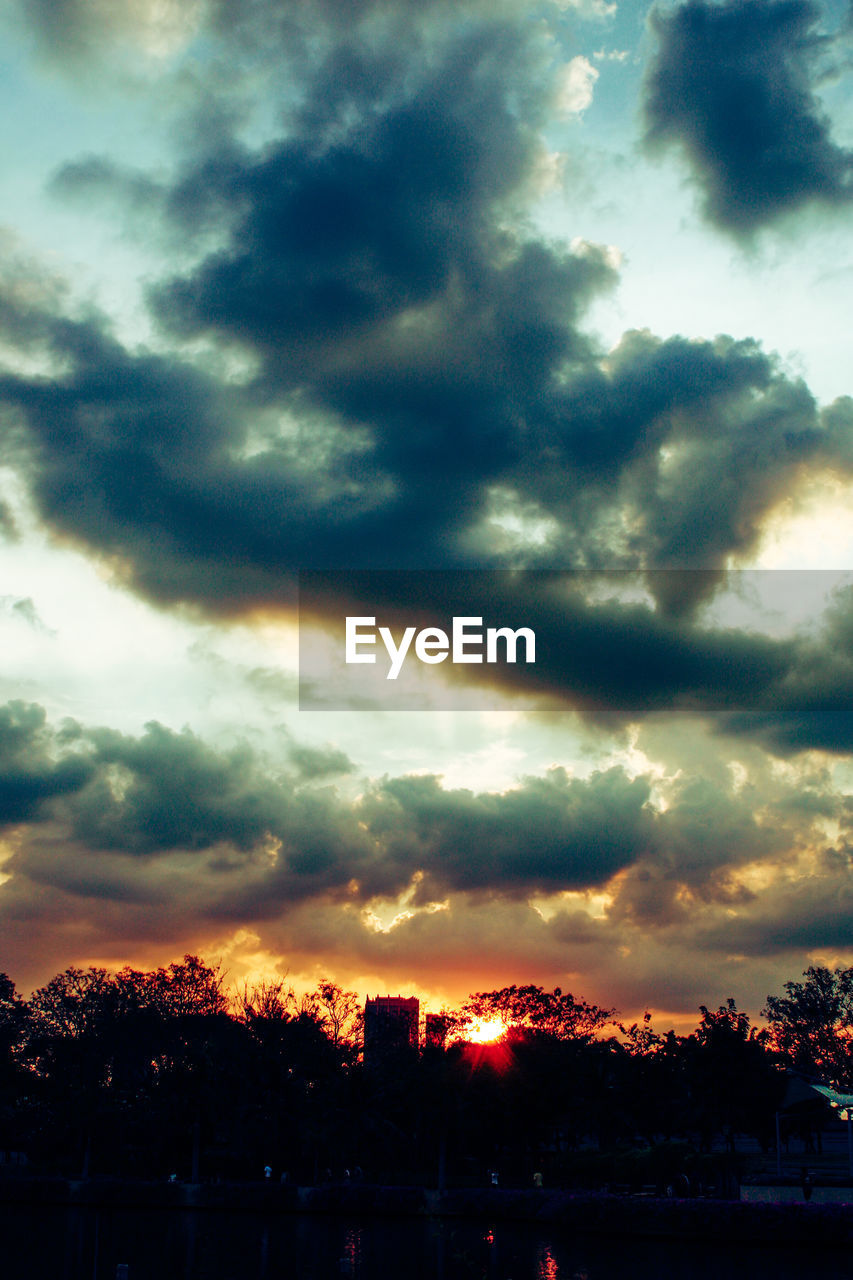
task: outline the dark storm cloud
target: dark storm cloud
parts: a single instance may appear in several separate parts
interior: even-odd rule
[[[512,385],[523,378],[532,394],[543,362],[549,368],[581,344],[571,321],[594,286],[610,274],[595,253],[577,257],[536,243],[520,244],[500,227],[507,200],[531,173],[540,143],[516,111],[528,95],[541,49],[515,51],[508,31],[490,28],[417,75],[418,85],[386,109],[380,84],[346,108],[356,122],[335,145],[318,143],[316,131],[235,159],[234,146],[190,169],[167,201],[174,223],[196,215],[205,198],[234,229],[230,247],[203,260],[195,272],[154,290],[162,318],[189,335],[207,329],[242,341],[263,361],[263,376],[241,396],[240,427],[235,425],[235,392],[177,362],[131,356],[113,344],[93,319],[60,327],[33,313],[9,316],[16,339],[49,340],[56,359],[73,365],[73,374],[48,386],[10,378],[2,389],[22,406],[42,448],[37,484],[44,514],[78,536],[126,559],[139,584],[155,596],[216,601],[215,559],[233,564],[222,576],[226,608],[235,578],[243,573],[245,598],[264,596],[262,579],[302,563],[372,561],[392,553],[402,561],[442,561],[453,554],[453,532],[479,504],[481,484],[518,450]],[[171,454],[192,417],[197,418],[193,468],[171,466]],[[283,415],[298,419],[298,435],[265,425],[264,411],[279,425]],[[241,457],[247,420],[262,437]]]
[[[49,726],[41,707],[15,702],[0,709],[0,749],[2,818],[6,825],[26,819],[49,824],[51,831],[61,830],[77,850],[102,851],[144,861],[173,854],[226,852],[236,865],[249,862],[273,842],[287,840],[302,873],[309,877],[312,869],[303,836],[317,844],[336,842],[343,849],[342,833],[334,834],[334,823],[344,824],[345,806],[330,793],[299,791],[300,773],[275,773],[245,745],[218,752],[187,730],[177,733],[153,722],[139,738],[102,728],[87,729],[70,721],[57,730]],[[308,761],[322,757],[342,770],[347,761],[341,752],[304,749]],[[347,818],[353,857],[357,857],[358,835]]]
[[[87,759],[68,752],[55,759],[53,735],[46,723],[46,718],[43,708],[17,701],[0,708],[0,826],[6,827],[36,817],[49,800],[81,790],[91,776],[91,766]]]
[[[574,779],[557,767],[542,778],[527,778],[519,788],[498,794],[478,794],[465,790],[445,791],[434,776],[417,776],[387,780],[366,798],[360,811],[389,859],[425,873],[420,895],[426,900],[449,891],[499,890],[519,893],[602,884],[619,869],[636,860],[655,839],[655,820],[648,806],[650,788],[644,778],[629,779],[621,768],[614,768],[585,780]]]
[[[436,67],[427,63],[411,88],[413,67],[390,66],[383,60],[368,60],[361,76],[350,75],[345,93],[335,63],[319,72],[310,101],[285,138],[257,152],[208,157],[170,192],[168,213],[179,222],[194,220],[203,197],[234,217],[228,246],[203,260],[192,272],[154,290],[155,309],[163,323],[181,335],[214,329],[262,350],[270,381],[303,382],[306,357],[322,359],[327,371],[352,361],[351,343],[430,303],[463,307],[482,295],[484,307],[500,306],[505,292],[524,294],[541,273],[554,298],[548,310],[559,309],[555,339],[561,355],[566,341],[566,322],[603,273],[587,260],[565,259],[569,277],[559,275],[565,258],[542,245],[522,246],[542,256],[517,266],[514,239],[496,225],[504,202],[517,197],[541,148],[534,128],[542,119],[547,94],[534,88],[533,75],[548,71],[543,49],[529,39],[519,46],[516,28],[484,27],[447,50]],[[412,342],[429,338],[418,312]],[[404,356],[406,334],[396,339]],[[451,296],[450,283],[457,284],[458,300]]]
[[[589,706],[667,707],[686,688],[690,707],[732,708],[744,692],[767,700],[797,662],[790,646],[697,628],[691,611],[717,587],[719,566],[755,547],[765,518],[807,471],[853,467],[853,414],[845,401],[824,410],[753,341],[722,338],[709,342],[631,333],[606,357],[582,329],[585,309],[615,278],[605,250],[582,243],[571,252],[534,234],[526,215],[551,100],[555,52],[536,25],[500,19],[405,44],[381,37],[333,46],[312,64],[280,135],[253,148],[217,124],[167,181],[126,174],[91,158],[63,171],[66,188],[121,195],[158,211],[156,234],[202,231],[191,260],[149,288],[152,312],[173,345],[169,354],[126,350],[98,314],[68,317],[56,297],[8,270],[0,299],[0,323],[8,340],[50,372],[2,374],[0,393],[16,414],[13,455],[26,469],[40,513],[54,529],[105,556],[118,575],[157,602],[187,602],[221,614],[293,605],[293,571],[303,567],[546,566],[702,567],[709,573],[648,579],[660,610],[542,605],[517,587],[516,605],[530,607],[567,658],[542,667],[542,683]],[[519,513],[546,528],[542,538],[508,543],[499,520]]]
[[[294,747],[291,757],[297,772],[276,773],[245,745],[222,753],[187,731],[178,733],[152,723],[140,737],[66,723],[59,731],[48,728],[42,708],[17,703],[0,711],[0,796],[5,824],[30,820],[33,824],[9,867],[35,879],[45,878],[87,896],[130,892],[135,899],[171,878],[193,874],[209,910],[233,918],[271,915],[300,897],[330,893],[369,897],[403,893],[416,874],[424,878],[423,893],[460,889],[507,893],[602,883],[655,839],[648,784],[614,769],[581,782],[558,770],[499,795],[443,790],[437,778],[404,777],[373,784],[359,800],[347,800],[336,789],[305,784],[305,780],[353,768],[341,751]],[[75,854],[58,859],[52,851],[59,838]]]
[[[83,897],[142,899],[197,888],[199,913],[243,922],[274,917],[300,899],[325,896],[357,902],[397,896],[415,884],[417,901],[426,903],[456,892],[510,897],[603,885],[631,866],[655,868],[680,885],[699,885],[716,872],[777,850],[786,838],[758,824],[748,802],[696,781],[682,787],[666,812],[653,807],[649,780],[614,767],[579,780],[556,767],[500,793],[445,789],[436,776],[403,776],[374,782],[356,799],[306,779],[305,761],[342,771],[349,763],[340,751],[307,749],[296,773],[276,772],[246,746],[219,752],[186,730],[180,734],[153,723],[138,737],[68,723],[52,732],[40,708],[12,704],[1,711],[4,822],[30,822],[7,869],[24,878],[57,884]],[[60,843],[68,852],[57,858]]]
[[[848,952],[853,931],[853,893],[850,882],[853,859],[850,846],[825,851],[809,870],[810,874],[782,879],[762,892],[754,910],[735,914],[724,921],[708,922],[697,930],[697,944],[709,951],[739,952],[753,957],[782,952],[837,954]]]
[[[718,566],[755,545],[764,516],[808,466],[850,468],[849,425],[827,420],[803,386],[787,378],[755,343],[630,335],[605,359],[581,328],[586,306],[615,279],[605,251],[587,244],[571,252],[531,233],[526,205],[544,151],[541,133],[551,107],[556,53],[536,25],[503,19],[407,43],[382,37],[332,44],[304,78],[280,136],[251,149],[223,127],[201,138],[170,181],[129,173],[91,157],[67,167],[57,178],[62,190],[121,197],[194,245],[195,263],[150,286],[150,306],[171,340],[213,343],[206,373],[178,358],[124,352],[96,316],[63,323],[20,305],[9,322],[18,343],[47,343],[66,372],[48,382],[8,376],[0,389],[21,408],[35,439],[33,477],[42,512],[55,526],[118,559],[133,582],[156,600],[184,599],[227,611],[287,598],[287,572],[311,564],[432,566],[482,563]],[[502,549],[491,522],[495,503],[551,522],[544,544]],[[248,361],[244,383],[218,381],[216,355],[222,344]]]
[[[816,92],[830,41],[819,32],[822,10],[810,0],[712,0],[691,0],[671,10],[653,9],[651,22],[660,43],[647,77],[645,103],[648,142],[653,145],[678,144],[683,150],[703,191],[706,216],[720,227],[735,234],[748,234],[813,201],[831,206],[849,202],[853,189],[853,153],[832,141],[831,126]]]
[[[722,725],[731,732],[753,736],[772,752],[785,756],[813,748],[842,755],[853,751],[853,588],[847,587],[837,591],[815,634],[801,639],[796,647],[796,659],[771,698],[759,698],[754,706],[723,718]]]
[[[310,435],[307,458],[286,440],[253,440],[252,393],[166,356],[126,352],[96,316],[71,321],[29,305],[9,290],[5,317],[7,334],[25,333],[29,348],[65,365],[53,378],[5,374],[0,388],[26,423],[11,436],[31,475],[34,494],[51,524],[101,552],[140,589],[159,601],[189,600],[223,612],[290,602],[293,569],[315,558],[345,564],[377,557],[452,562],[460,557],[459,511],[447,512],[448,493],[483,503],[483,478],[497,457],[457,457],[442,432],[430,446],[427,431],[379,442],[378,449],[396,452],[389,495],[368,480],[370,444],[345,454],[344,431]],[[700,546],[731,549],[757,536],[760,514],[780,498],[807,463],[845,470],[850,452],[850,406],[842,401],[821,415],[805,388],[784,378],[752,343],[660,341],[635,334],[600,373],[589,370],[555,394],[580,406],[563,417],[564,440],[552,421],[537,444],[532,412],[511,448],[522,458],[500,475],[557,517],[565,550],[588,546],[579,527],[584,511],[595,539],[597,518],[605,527],[634,491],[633,546],[604,550],[642,564],[700,555]],[[791,747],[840,746],[849,740],[843,643],[830,635],[822,648],[704,626],[684,610],[716,588],[717,574],[679,574],[674,592],[668,573],[648,573],[645,580],[661,609],[548,591],[536,575],[518,575],[499,588],[489,575],[462,576],[455,597],[440,592],[451,613],[478,610],[497,624],[532,625],[542,639],[536,686],[592,710],[635,711],[675,706],[721,711],[749,704],[755,718],[728,722],[733,729],[772,736],[780,711],[802,724],[802,736]],[[425,595],[422,577],[402,578],[385,601],[401,610],[440,602]],[[579,435],[612,429],[613,457],[609,473],[602,455],[577,461]],[[373,581],[361,592],[362,612],[378,602]],[[352,600],[359,600],[359,576],[352,572],[347,581]],[[484,539],[481,563],[496,563]],[[322,607],[341,607],[334,591]],[[423,461],[431,448],[436,475]]]
[[[52,379],[5,375],[0,386],[29,425],[31,482],[44,514],[56,527],[108,555],[127,577],[156,600],[188,600],[224,611],[291,601],[293,569],[310,558],[362,563],[372,555],[430,560],[459,557],[444,502],[456,483],[475,495],[483,479],[466,459],[455,482],[449,441],[434,450],[436,473],[443,458],[447,474],[442,498],[429,507],[429,470],[417,465],[427,440],[399,441],[395,489],[387,499],[362,480],[361,494],[346,482],[348,465],[370,474],[361,454],[335,458],[334,435],[325,471],[279,441],[241,453],[251,441],[251,419],[240,415],[249,394],[166,357],[125,352],[95,317],[71,322],[13,302],[7,319],[66,367]],[[568,523],[586,509],[592,529],[612,518],[632,486],[636,488],[633,555],[641,564],[673,557],[700,528],[706,545],[726,547],[757,535],[759,512],[774,504],[808,461],[843,470],[850,450],[850,410],[841,402],[821,416],[803,386],[788,382],[753,344],[662,342],[636,334],[603,375],[585,375],[601,392],[594,423],[613,425],[613,473],[605,474],[603,461],[578,469],[554,432],[537,451],[529,431],[523,471],[503,473],[560,518],[567,547],[572,545]],[[645,581],[663,607],[657,611],[613,599],[591,603],[580,593],[548,592],[547,576],[519,575],[496,587],[493,576],[462,575],[456,594],[425,594],[423,577],[402,575],[384,602],[416,611],[440,600],[462,614],[476,608],[497,624],[532,625],[542,639],[536,686],[592,710],[629,711],[677,706],[721,711],[748,703],[758,716],[755,728],[771,734],[780,704],[788,717],[811,698],[836,696],[848,678],[842,667],[825,686],[845,649],[831,638],[825,655],[820,649],[702,625],[683,610],[717,586],[716,573],[679,574],[674,592],[667,573],[648,573]],[[814,714],[799,745],[830,745],[827,724],[842,743],[848,702],[827,702],[824,728]],[[362,590],[360,612],[380,602],[372,580]],[[571,386],[563,393],[592,409],[593,395]],[[404,503],[420,487],[422,520]],[[347,577],[351,599],[359,600],[359,575]],[[580,411],[564,419],[575,434],[584,419]],[[632,411],[647,424],[626,433]],[[334,591],[320,607],[342,607]],[[27,433],[17,432],[18,449],[26,448]],[[484,543],[482,561],[495,563]]]
[[[849,913],[849,853],[842,847],[817,855],[819,827],[826,815],[845,813],[845,797],[832,793],[826,777],[811,804],[788,803],[790,787],[777,783],[769,790],[690,777],[668,779],[664,805],[651,778],[613,767],[577,779],[558,766],[498,793],[445,787],[435,775],[399,776],[373,781],[357,797],[320,783],[316,755],[330,768],[345,765],[334,748],[295,754],[296,771],[278,771],[246,746],[220,751],[191,734],[151,725],[139,737],[67,723],[51,729],[40,708],[11,704],[0,711],[0,787],[5,825],[14,827],[13,852],[3,865],[1,950],[36,975],[71,945],[91,953],[209,939],[217,930],[252,929],[267,947],[328,957],[343,949],[352,965],[390,973],[417,964],[422,979],[447,967],[474,973],[501,951],[508,981],[555,964],[555,981],[573,965],[607,974],[611,995],[634,989],[621,955],[628,947],[631,971],[657,991],[706,994],[700,978],[709,955],[760,954],[843,944]],[[613,900],[594,920],[570,903],[546,923],[524,900],[565,891],[606,890]],[[415,916],[377,933],[362,908],[403,896]],[[739,877],[742,867],[773,863],[778,879],[759,894]],[[676,983],[664,973],[689,943],[688,967]],[[811,875],[796,865],[804,850],[815,864]]]
[[[249,749],[241,746],[225,754],[215,752],[188,731],[178,734],[152,723],[141,738],[133,738],[105,728],[87,732],[99,773],[72,806],[72,834],[87,848],[116,850],[139,855],[210,848],[223,842],[244,853],[262,843],[273,828],[280,827],[286,807],[283,789],[279,804],[271,780],[260,775],[256,761]]]
[[[763,515],[787,493],[807,466],[850,470],[851,414],[844,401],[820,413],[804,386],[788,381],[752,343],[693,343],[634,335],[603,366],[585,357],[576,376],[556,374],[583,344],[569,325],[560,358],[532,354],[539,339],[523,330],[537,308],[540,339],[547,310],[543,295],[520,284],[535,262],[556,303],[561,270],[571,306],[570,280],[604,268],[567,259],[559,272],[548,250],[534,245],[499,273],[510,299],[503,313],[487,305],[489,333],[458,321],[461,341],[473,344],[460,353],[448,331],[439,341],[403,334],[421,353],[399,364],[381,333],[371,336],[346,378],[349,409],[338,402],[342,378],[331,369],[319,380],[306,368],[304,386],[274,393],[229,384],[173,358],[126,352],[96,317],[66,321],[12,299],[6,307],[7,332],[30,350],[47,349],[67,370],[51,379],[5,375],[0,392],[17,406],[30,431],[18,433],[18,450],[29,447],[34,490],[44,516],[56,527],[119,561],[137,586],[157,600],[185,599],[228,611],[288,598],[287,572],[314,564],[603,563],[633,565],[712,563],[755,544]],[[532,502],[555,526],[544,546],[502,552],[487,520],[495,486],[509,496],[510,508]],[[370,361],[388,363],[382,379]],[[362,401],[358,416],[351,413],[355,393]],[[441,326],[442,303],[430,321]]]
[[[481,617],[477,631],[503,626],[531,628],[536,636],[536,664],[493,665],[449,669],[448,677],[545,696],[546,705],[563,698],[591,714],[614,712],[627,715],[662,709],[717,711],[761,705],[788,676],[799,658],[796,643],[718,626],[630,600],[630,591],[643,586],[650,595],[669,601],[668,571],[654,571],[641,575],[622,573],[564,573],[460,570],[447,572],[304,572],[300,580],[300,615],[304,626],[309,615],[331,616],[341,631],[345,615],[373,615],[399,633],[405,625],[450,627],[453,615]],[[683,581],[691,575],[677,575],[683,597],[699,598],[716,583],[716,575],[698,574],[698,584]],[[380,679],[378,706],[405,706],[395,687]],[[313,682],[323,679],[323,654],[314,666],[307,656],[303,667]],[[362,668],[350,668],[347,689],[357,697]],[[343,637],[339,635],[338,653],[344,655]]]
[[[239,912],[253,885],[260,897],[270,893],[277,910],[285,902],[325,891],[340,892],[354,875],[369,868],[376,857],[372,843],[355,821],[351,807],[332,789],[302,788],[306,772],[276,772],[246,746],[218,752],[187,731],[179,734],[152,723],[138,739],[100,728],[83,734],[92,754],[94,775],[85,788],[53,812],[56,820],[65,824],[73,844],[81,851],[94,851],[95,858],[80,859],[64,873],[47,865],[47,876],[88,874],[97,884],[102,853],[107,855],[105,895],[109,896],[109,866],[119,884],[127,875],[142,892],[177,873],[179,882],[184,878],[186,854],[192,855],[192,875],[198,879],[203,901],[213,912]],[[135,869],[123,871],[114,859],[130,856],[159,864],[142,877]],[[344,753],[326,752],[327,765],[345,763]],[[304,749],[308,761],[325,753]]]
[[[806,468],[850,471],[853,466],[853,418],[851,402],[843,400],[821,411],[805,384],[788,378],[754,341],[719,338],[713,343],[672,339],[662,342],[639,334],[626,338],[614,359],[614,383],[627,403],[660,395],[663,402],[639,410],[633,456],[622,477],[623,508],[636,515],[636,549],[653,565],[717,568],[733,552],[741,554],[755,547],[766,514],[795,487]]]
[[[282,569],[278,533],[288,517],[298,541],[300,497],[305,504],[304,488],[271,462],[231,466],[231,451],[239,451],[246,435],[227,387],[185,364],[157,355],[132,355],[110,336],[102,317],[68,320],[24,306],[14,297],[0,311],[0,324],[12,338],[30,336],[29,349],[67,363],[70,372],[53,378],[0,375],[0,395],[17,405],[32,434],[28,470],[43,516],[63,532],[113,558],[138,588],[161,600],[209,598],[227,608],[248,597],[258,598],[270,584],[264,565]],[[9,434],[15,453],[25,448],[18,430]],[[278,528],[269,529],[270,512],[277,512]]]
[[[644,927],[687,923],[696,912],[698,904],[721,904],[729,908],[751,903],[755,896],[736,876],[737,869],[751,863],[769,862],[785,856],[809,828],[808,822],[784,821],[777,808],[762,815],[764,797],[752,787],[741,795],[695,775],[675,786],[671,804],[658,816],[656,846],[632,865],[616,886],[611,919],[631,921]]]
[[[152,289],[152,304],[162,323],[179,338],[206,335],[237,343],[261,361],[256,392],[291,407],[321,432],[325,420],[337,473],[334,499],[317,515],[313,563],[390,563],[413,564],[454,562],[464,556],[458,537],[481,511],[486,485],[501,478],[536,443],[543,396],[565,366],[590,355],[576,322],[586,303],[612,276],[600,251],[574,254],[518,233],[520,209],[542,149],[535,127],[543,119],[548,68],[540,43],[514,29],[492,26],[475,31],[414,72],[410,65],[403,86],[367,74],[351,81],[349,100],[329,108],[335,68],[324,72],[313,89],[310,127],[224,168],[204,166],[171,194],[171,216],[181,216],[184,190],[194,206],[206,184],[214,202],[228,206],[229,243],[187,273]]]

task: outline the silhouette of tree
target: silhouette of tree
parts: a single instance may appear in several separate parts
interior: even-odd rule
[[[306,1011],[316,1018],[335,1047],[350,1050],[350,1056],[360,1050],[363,1037],[363,1012],[358,994],[351,991],[344,991],[338,984],[324,978],[306,1000]]]
[[[4,1063],[10,1060],[10,1056],[23,1037],[28,1014],[26,1005],[17,993],[14,982],[4,973],[0,973],[0,1057]]]
[[[49,1044],[57,1038],[80,1039],[92,1035],[102,1027],[110,1009],[114,982],[107,970],[93,967],[86,970],[71,967],[54,977],[43,987],[35,991],[29,1002],[35,1037]]]
[[[182,963],[172,963],[165,969],[160,969],[150,976],[154,992],[154,999],[165,1014],[176,1017],[193,1016],[209,1017],[227,1013],[229,1001],[224,988],[225,975],[219,964],[209,965],[194,955],[186,954]]]
[[[692,1114],[708,1149],[715,1134],[723,1134],[730,1150],[735,1151],[736,1133],[753,1134],[766,1145],[773,1130],[774,1114],[784,1090],[784,1080],[768,1050],[769,1032],[752,1025],[747,1014],[738,1010],[734,998],[714,1011],[700,1005],[701,1021],[695,1032],[684,1041],[684,1057]]]
[[[236,998],[238,1017],[249,1025],[259,1021],[267,1022],[285,1019],[297,1012],[297,1002],[293,988],[287,985],[283,979],[261,981],[250,986],[246,982]]]
[[[643,1058],[656,1053],[664,1042],[663,1037],[656,1033],[651,1026],[652,1015],[647,1009],[644,1014],[642,1026],[636,1022],[626,1028],[622,1023],[618,1024],[619,1029],[625,1038],[625,1047],[632,1058]]]
[[[802,974],[805,981],[784,983],[785,996],[769,995],[762,1015],[768,1020],[773,1043],[781,1054],[796,1068],[821,1076],[841,1089],[853,1089],[853,968],[830,970],[824,967],[811,966]]]
[[[244,991],[240,999],[240,1017],[248,1032],[248,1052],[242,1067],[246,1098],[240,1141],[257,1169],[273,1159],[292,1172],[300,1168],[312,1174],[322,1158],[328,1164],[328,1118],[333,1108],[330,1098],[340,1066],[340,1057],[325,1032],[319,1018],[306,1011],[283,981],[264,982]]]
[[[625,1138],[630,1141],[641,1135],[649,1145],[661,1138],[669,1139],[677,1132],[682,1132],[686,1111],[686,1091],[684,1077],[682,1040],[671,1031],[664,1035],[659,1034],[652,1028],[652,1015],[646,1010],[642,1024],[618,1025],[624,1039],[618,1048],[614,1069],[615,1079],[613,1105],[623,1121]]]
[[[30,1016],[26,1055],[41,1085],[41,1096],[47,1112],[47,1126],[53,1130],[54,1140],[77,1171],[88,1177],[93,1138],[100,1118],[102,1096],[110,1083],[116,1006],[114,981],[106,970],[94,967],[84,970],[71,967],[34,992],[28,1004]]]
[[[14,982],[5,974],[0,974],[0,1148],[19,1150],[32,1127],[27,1114],[29,1107],[23,1104],[23,1098],[28,1097],[25,1068],[21,1060],[21,1049],[26,1037],[28,1022],[28,1009],[17,993]]]
[[[42,1166],[69,1173],[92,1171],[154,1175],[259,1177],[266,1163],[305,1179],[358,1166],[376,1177],[430,1179],[484,1177],[490,1167],[529,1183],[535,1170],[600,1186],[620,1149],[634,1150],[621,1175],[636,1179],[646,1157],[670,1145],[669,1161],[681,1168],[688,1139],[709,1146],[722,1134],[733,1148],[740,1132],[771,1142],[782,1076],[774,1046],[843,1085],[849,1076],[852,971],[811,969],[781,997],[768,997],[769,1030],[760,1030],[730,999],[715,1010],[702,1005],[700,1023],[690,1036],[658,1035],[648,1015],[627,1027],[616,1023],[613,1011],[557,989],[520,984],[474,994],[441,1025],[450,1041],[366,1069],[361,1061],[362,1007],[356,994],[327,979],[299,998],[284,978],[253,984],[229,999],[221,967],[189,954],[180,961],[152,970],[66,969],[23,1003],[10,979],[0,974],[0,1143],[29,1151]],[[500,1019],[507,1032],[496,1045],[476,1045],[465,1040],[466,1019]]]
[[[552,993],[534,985],[518,986],[514,985],[490,992],[482,992],[471,995],[461,1008],[463,1016],[487,1021],[499,1017],[507,1027],[524,1028],[560,1039],[579,1041],[590,1041],[608,1025],[613,1025],[614,1010],[600,1007],[575,998],[571,993],[565,993],[557,986]]]

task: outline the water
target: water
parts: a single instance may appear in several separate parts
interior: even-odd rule
[[[842,1250],[815,1252],[805,1249],[643,1240],[607,1240],[529,1224],[478,1225],[454,1220],[372,1219],[356,1222],[337,1217],[145,1210],[12,1209],[0,1208],[0,1257],[10,1280],[116,1280],[118,1264],[127,1264],[127,1280],[399,1280],[629,1280],[741,1280],[850,1280],[850,1260]]]

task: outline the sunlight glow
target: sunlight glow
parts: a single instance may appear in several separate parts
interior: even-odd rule
[[[504,1035],[506,1027],[502,1019],[498,1018],[492,1018],[487,1020],[474,1019],[465,1027],[465,1038],[472,1043],[481,1044],[494,1043]]]

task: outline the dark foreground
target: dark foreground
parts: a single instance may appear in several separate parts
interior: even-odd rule
[[[747,1202],[712,1199],[666,1199],[559,1190],[479,1188],[440,1192],[414,1187],[388,1187],[354,1183],[309,1187],[284,1186],[267,1182],[198,1184],[135,1181],[109,1178],[74,1181],[52,1177],[0,1178],[0,1208],[123,1211],[142,1213],[198,1212],[200,1216],[248,1213],[275,1219],[287,1216],[333,1215],[362,1220],[406,1218],[476,1220],[498,1223],[534,1223],[607,1236],[708,1241],[847,1247],[853,1245],[853,1204]]]
[[[226,1212],[112,1206],[43,1204],[0,1205],[4,1275],[28,1280],[158,1280],[342,1280],[555,1280],[720,1280],[816,1280],[849,1280],[849,1248],[821,1241],[786,1243],[740,1239],[719,1233],[713,1238],[675,1234],[698,1221],[692,1207],[672,1206],[672,1232],[650,1236],[655,1211],[647,1204],[645,1217],[620,1220],[636,1234],[611,1235],[606,1230],[621,1219],[611,1203],[586,1204],[582,1225],[539,1219],[520,1221],[503,1215],[508,1203],[500,1196],[493,1199],[496,1216],[445,1213],[441,1216],[374,1213],[364,1216],[317,1212],[294,1213],[238,1209]],[[757,1215],[735,1212],[730,1221],[737,1231]]]

